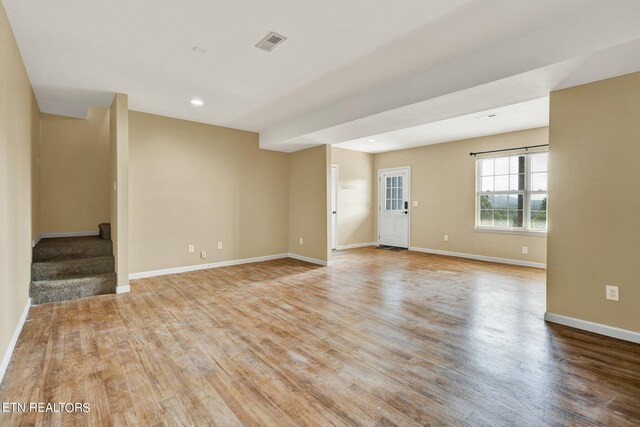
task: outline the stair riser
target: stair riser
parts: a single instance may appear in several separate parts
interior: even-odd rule
[[[51,280],[56,280],[71,277],[95,275],[114,272],[115,267],[114,258],[112,256],[96,259],[89,259],[77,260],[66,262],[37,262],[32,264],[32,281]]]
[[[33,252],[33,262],[59,261],[60,260],[86,258],[91,258],[112,255],[112,246],[111,241],[97,241],[86,244],[80,244],[66,247],[62,250],[58,247],[36,247]]]
[[[116,278],[115,273],[107,276],[96,278],[89,278],[73,279],[65,281],[45,282],[35,282],[31,284],[30,295],[34,305],[60,301],[69,300],[91,296],[115,293],[116,285]]]

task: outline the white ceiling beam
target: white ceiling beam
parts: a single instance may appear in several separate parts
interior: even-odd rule
[[[289,151],[319,144],[343,142],[354,138],[436,121],[545,96],[566,78],[570,80],[571,76],[564,76],[562,71],[581,73],[585,76],[599,74],[588,70],[584,72],[574,68],[577,62],[589,63],[590,56],[620,46],[630,46],[640,38],[640,2],[621,1],[612,3],[604,2],[598,8],[591,8],[567,20],[562,20],[519,37],[477,52],[473,52],[458,59],[408,78],[393,82],[288,120],[260,132],[260,144],[262,148]],[[634,68],[624,64],[621,57],[619,67],[611,66],[610,70]]]

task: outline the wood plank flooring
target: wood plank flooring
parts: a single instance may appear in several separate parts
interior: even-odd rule
[[[0,413],[0,425],[476,425],[488,426],[593,425],[640,426],[640,346],[544,322],[545,298],[545,271],[458,259],[434,255],[363,248],[334,258],[334,266],[327,268],[287,259],[132,281],[130,294],[102,296],[32,307],[0,391],[1,402],[88,402],[91,412],[82,414]]]

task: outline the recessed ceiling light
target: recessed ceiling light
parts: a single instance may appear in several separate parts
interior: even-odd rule
[[[374,142],[377,140],[373,139],[368,139],[368,142]]]
[[[195,106],[202,106],[204,105],[204,101],[200,100],[202,99],[197,99],[193,98],[195,99],[191,99],[190,103]]]

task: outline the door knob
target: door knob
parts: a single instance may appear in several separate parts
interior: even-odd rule
[[[402,213],[407,214],[408,214],[408,211],[405,211]]]

